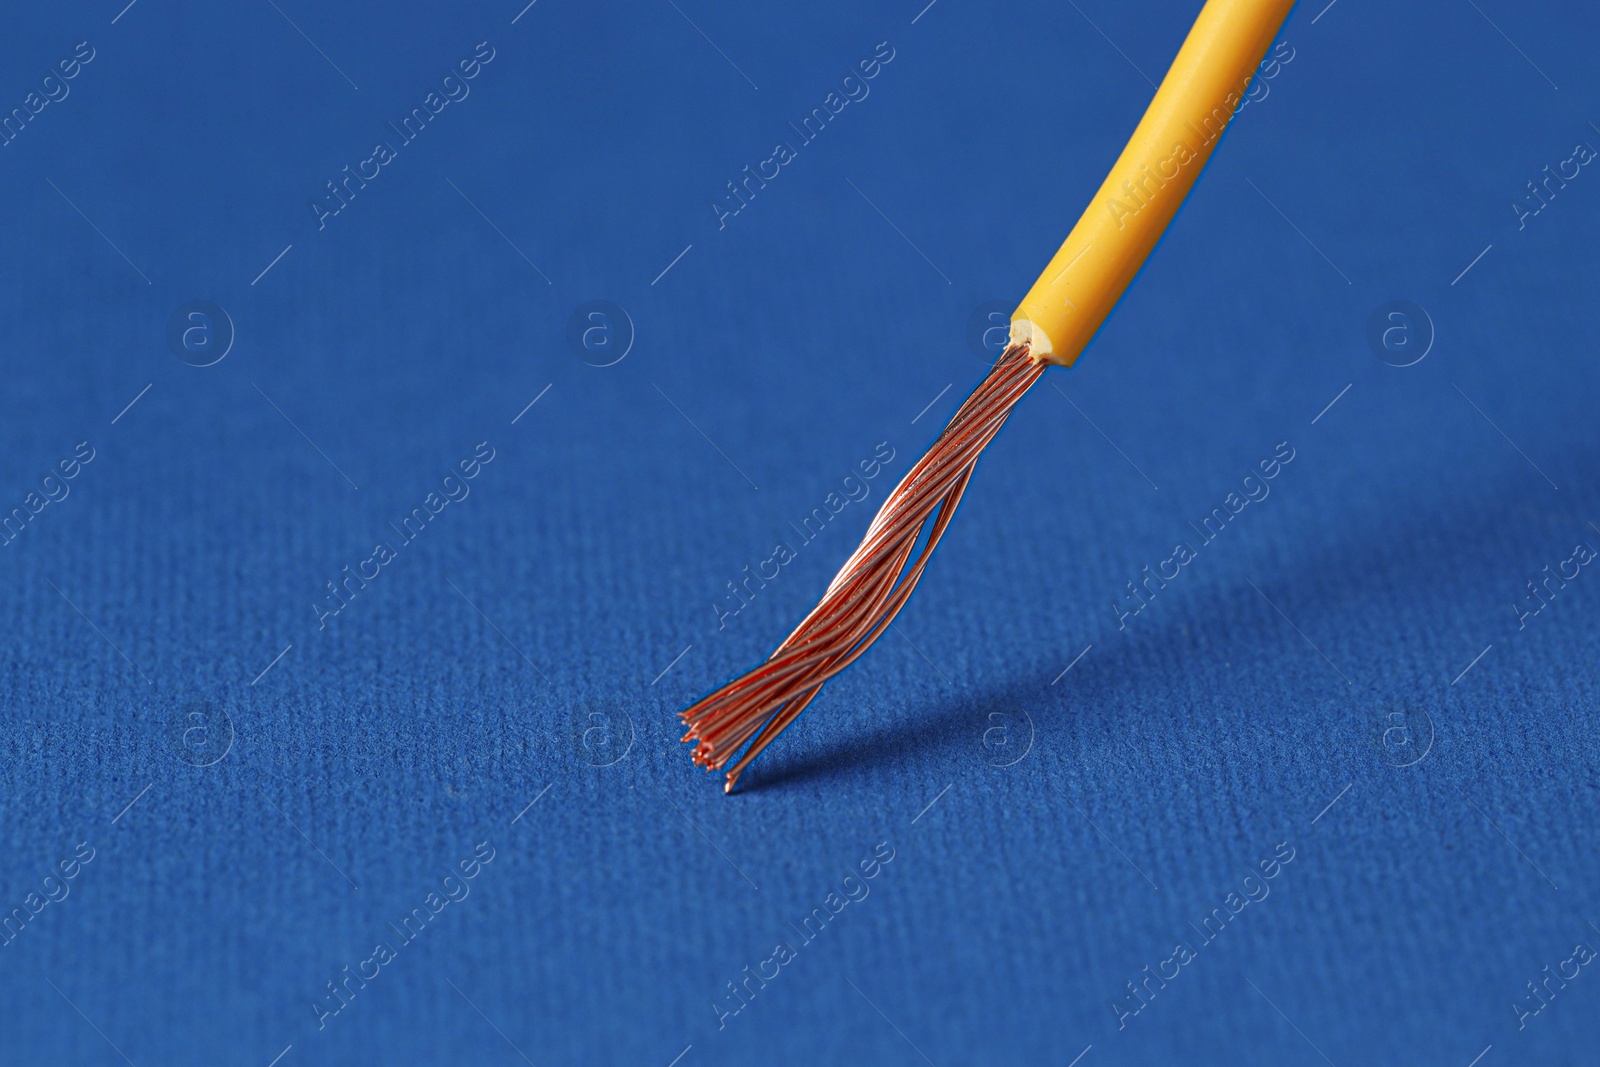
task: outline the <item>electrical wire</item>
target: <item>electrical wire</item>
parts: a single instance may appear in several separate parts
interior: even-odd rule
[[[814,699],[828,679],[848,667],[884,633],[907,602],[964,494],[980,454],[1003,426],[1016,404],[1051,364],[1070,366],[1087,346],[1171,221],[1241,102],[1262,57],[1294,0],[1208,0],[1128,143],[1080,219],[1013,314],[1008,348],[937,438],[886,499],[859,545],[826,589],[820,602],[764,663],[718,688],[681,713],[694,763],[714,772],[727,766],[724,790],[731,793],[742,772]]]

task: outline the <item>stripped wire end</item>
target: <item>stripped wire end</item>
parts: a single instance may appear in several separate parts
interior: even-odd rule
[[[731,793],[742,771],[806,708],[829,678],[846,668],[878,639],[906,603],[961,499],[980,454],[1002,427],[1014,406],[1049,365],[1031,357],[1027,343],[1011,345],[951,419],[946,428],[889,495],[871,523],[862,542],[833,579],[819,603],[764,663],[727,683],[679,714],[688,728],[683,740],[696,743],[691,760],[709,771],[721,769],[749,742],[726,775],[725,792]]]

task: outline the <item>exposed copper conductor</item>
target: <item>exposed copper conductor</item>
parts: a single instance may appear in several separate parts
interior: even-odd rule
[[[732,680],[679,714],[689,728],[683,740],[696,742],[692,760],[709,771],[723,768],[748,741],[748,746],[726,774],[725,792],[731,792],[741,773],[762,750],[799,716],[829,678],[846,668],[878,639],[907,601],[955,511],[981,453],[1003,425],[1015,404],[1049,366],[1030,357],[1027,344],[1010,346],[951,419],[942,433],[889,495],[871,523],[861,543],[830,583],[820,602],[763,664]]]

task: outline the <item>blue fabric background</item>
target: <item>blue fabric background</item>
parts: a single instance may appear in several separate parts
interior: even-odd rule
[[[0,40],[0,107],[12,109],[82,40],[95,56],[1,153],[0,508],[18,508],[80,441],[95,456],[0,554],[1,908],[31,916],[0,950],[0,1061],[9,1064],[745,1064],[1592,1063],[1599,979],[1584,968],[1539,1011],[1528,986],[1599,937],[1594,746],[1599,579],[1586,568],[1520,629],[1512,605],[1581,543],[1599,546],[1594,337],[1600,178],[1587,166],[1520,228],[1510,203],[1596,131],[1598,18],[1582,4],[1301,5],[1282,32],[1294,55],[1242,113],[1168,235],[1078,368],[1048,373],[991,449],[920,591],[891,633],[760,760],[735,798],[690,766],[674,712],[766,654],[819,595],[885,494],[985,369],[967,337],[975,310],[1019,297],[1065,234],[1136,122],[1199,4],[829,3],[762,9],[720,0],[350,5],[99,0],[8,10]],[[494,60],[323,229],[308,205],[485,40]],[[886,40],[895,58],[722,230],[710,204]],[[1284,441],[1295,459],[1123,629],[1112,604]],[[721,628],[716,604],[884,441],[888,468]],[[317,605],[483,441],[495,458],[324,627]],[[224,307],[237,337],[221,363],[195,369],[168,349],[168,318],[192,299]],[[1389,299],[1424,307],[1437,337],[1420,364],[1388,366],[1367,343],[1368,316]],[[597,299],[625,308],[636,337],[621,363],[591,367],[567,343],[573,309]],[[483,843],[493,855],[409,944],[394,929]],[[385,941],[403,946],[335,1015],[327,988]],[[785,942],[796,952],[735,1016],[727,987]],[[1142,1006],[1128,994],[1183,941],[1196,955]],[[1248,885],[1259,894],[1207,945],[1200,923]],[[1284,842],[1295,857],[1268,883],[1244,880]],[[869,882],[844,881],[883,842],[894,856]],[[795,928],[856,893],[808,944]]]

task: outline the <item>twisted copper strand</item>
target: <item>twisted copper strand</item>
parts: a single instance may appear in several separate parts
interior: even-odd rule
[[[760,752],[800,715],[830,677],[846,668],[879,638],[908,600],[963,495],[982,450],[993,439],[1022,395],[1036,382],[1048,364],[1032,359],[1025,344],[1009,347],[948,423],[946,428],[888,496],[859,545],[833,579],[819,603],[764,663],[725,684],[679,714],[688,728],[683,740],[696,742],[692,761],[710,771],[724,767],[748,740],[750,746],[727,773],[725,790],[731,792],[740,774]]]

